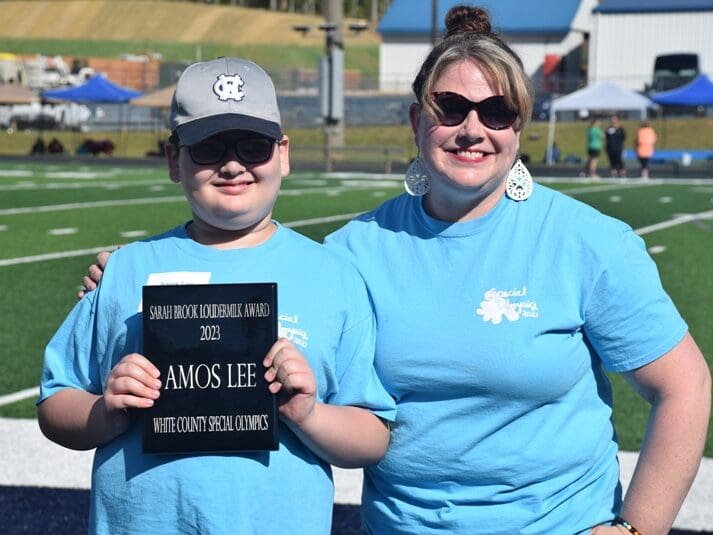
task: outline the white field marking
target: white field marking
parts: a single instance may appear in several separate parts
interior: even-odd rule
[[[596,186],[597,185],[561,189],[560,192],[570,195],[603,192],[609,191],[636,188],[640,187],[642,185],[638,184],[627,183],[621,184],[615,184]]]
[[[341,186],[346,187],[364,187],[365,185],[370,188],[379,187],[386,187],[388,188],[397,187],[403,183],[403,179],[398,181],[394,180],[380,180],[370,179],[368,182],[356,180],[344,180],[340,182]]]
[[[90,184],[78,182],[61,183],[55,182],[44,184],[38,184],[32,181],[25,181],[10,185],[0,185],[0,191],[8,191],[34,189],[40,190],[45,189],[83,189],[90,188],[105,189],[121,187],[142,186],[146,186],[166,184],[168,179],[145,179],[143,180],[122,180],[100,181]]]
[[[47,179],[68,179],[89,180],[93,180],[102,177],[112,177],[115,175],[113,173],[85,172],[69,172],[58,171],[45,173],[42,176]]]
[[[596,181],[586,177],[567,177],[533,176],[534,182],[551,183],[561,183],[602,184],[637,185],[641,186],[660,185],[694,185],[711,186],[713,183],[713,179],[709,178],[677,178],[673,177],[661,178],[654,178],[647,180],[643,180],[640,178],[621,178],[603,177],[596,180]]]
[[[647,249],[650,254],[659,254],[664,252],[668,249],[664,246],[659,245],[657,246],[653,246]]]
[[[672,197],[668,196],[663,196],[659,198],[659,202],[663,204],[667,204],[672,202]]]
[[[48,230],[48,234],[55,236],[68,235],[75,234],[79,231],[78,230],[77,228],[55,228],[57,229],[52,229]]]
[[[32,397],[37,397],[39,394],[39,387],[34,387],[26,389],[16,392],[0,396],[0,406],[6,405]]]
[[[6,231],[8,230],[8,226],[6,225],[0,225],[0,231]]]
[[[142,205],[156,203],[170,203],[174,202],[185,201],[185,195],[175,196],[157,197],[130,199],[123,199],[100,201],[94,201],[30,207],[24,207],[0,209],[0,216],[14,215],[34,213],[72,210],[79,209],[89,209],[103,207],[133,205]],[[307,194],[322,194],[335,195],[355,188],[350,188],[335,187],[333,188],[300,190],[300,189],[280,191],[280,195],[291,196],[297,196]],[[366,190],[371,187],[364,182],[363,186]]]
[[[622,198],[622,197],[618,195],[614,195],[609,198],[609,201],[613,203],[617,203],[621,202]]]
[[[332,216],[328,216],[316,218],[283,223],[284,226],[291,228],[314,225],[317,224],[350,220],[359,215],[363,212],[359,212],[357,213],[336,215]]]
[[[301,186],[314,186],[312,187],[321,186],[327,186],[329,182],[325,179],[300,179],[302,178],[296,179],[291,177],[287,179],[291,184],[297,184]]]
[[[677,215],[670,220],[659,223],[638,229],[635,231],[639,236],[660,230],[676,226],[682,224],[702,220],[713,219],[713,210],[705,212],[701,212],[696,214],[689,214]]]
[[[132,231],[125,231],[120,233],[120,236],[127,238],[133,238],[140,237],[148,235],[148,231],[146,230],[136,230]]]
[[[29,170],[2,170],[0,173],[0,178],[4,178],[29,177],[33,176],[33,172]]]
[[[72,203],[31,207],[24,207],[5,209],[0,209],[0,215],[13,215],[34,213],[72,210],[90,208],[94,208],[114,206],[137,205],[141,205],[157,203],[171,203],[180,201],[185,202],[185,196],[170,196],[166,197],[162,197],[115,200]]]
[[[23,257],[4,259],[0,259],[0,267],[53,260],[61,259],[99,253],[99,252],[116,249],[116,244],[78,250],[52,253]],[[284,226],[292,228],[311,225],[349,220],[361,214],[359,211],[358,213],[346,214],[316,218],[283,223]]]
[[[0,267],[53,260],[87,255],[92,254],[96,254],[103,251],[111,251],[117,248],[117,244],[108,245],[85,249],[52,253],[23,257],[4,259],[0,259]]]

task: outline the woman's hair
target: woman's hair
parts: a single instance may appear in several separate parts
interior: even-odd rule
[[[476,63],[488,79],[495,92],[502,93],[509,107],[518,111],[518,118],[513,127],[517,130],[524,128],[531,116],[533,105],[533,93],[529,78],[525,73],[521,60],[517,55],[492,29],[489,14],[482,7],[456,6],[448,11],[445,20],[446,30],[444,38],[433,48],[421,67],[412,85],[413,91],[419,103],[433,116],[437,117],[437,109],[431,97],[432,87],[447,68],[456,63],[470,61]]]

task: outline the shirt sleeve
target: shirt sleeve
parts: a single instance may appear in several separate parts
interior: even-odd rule
[[[337,391],[328,397],[326,401],[331,404],[359,406],[370,410],[383,419],[394,421],[396,409],[394,400],[385,389],[374,368],[374,361],[376,337],[376,324],[372,307],[364,284],[354,268],[348,271],[354,274],[350,290],[346,290],[341,294],[348,297],[347,316],[336,352],[336,377],[338,385]]]
[[[40,394],[37,402],[40,403],[63,388],[75,388],[98,394],[102,393],[102,387],[98,362],[93,358],[92,343],[95,338],[95,327],[97,294],[98,290],[89,293],[77,303],[61,325],[46,347],[44,355],[44,363],[40,383]]]
[[[644,241],[628,227],[625,231],[614,234],[611,240],[605,240],[607,249],[606,261],[594,285],[585,314],[585,333],[607,369],[615,372],[630,371],[653,361],[662,356],[676,345],[687,332],[687,326],[670,298],[663,288],[656,265],[647,252]]]

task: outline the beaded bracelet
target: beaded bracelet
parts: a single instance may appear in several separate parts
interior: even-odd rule
[[[621,517],[616,517],[614,520],[613,525],[619,525],[623,527],[633,535],[642,535],[634,526],[627,521]]]

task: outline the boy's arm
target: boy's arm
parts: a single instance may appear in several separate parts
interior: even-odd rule
[[[356,468],[376,464],[384,455],[388,447],[390,434],[388,424],[366,409],[352,406],[344,406],[316,403],[310,416],[299,424],[288,422],[289,426],[312,451],[331,464],[341,468]]]
[[[101,396],[73,388],[65,388],[43,401],[38,407],[38,420],[40,428],[47,438],[64,447],[77,450],[87,450],[92,449],[109,441],[128,429],[133,418],[128,412],[120,411],[108,411]]]
[[[75,388],[64,388],[43,401],[38,407],[38,421],[43,434],[49,439],[65,447],[80,450],[92,449],[106,443],[127,430],[136,416],[127,409],[151,407],[159,395],[160,382],[158,378],[158,369],[140,354],[131,354],[124,357],[113,369],[108,379],[104,395],[99,395]]]
[[[389,443],[389,429],[383,421],[366,409],[350,406],[330,405],[316,402],[316,381],[307,361],[290,341],[281,338],[272,347],[263,363],[268,369],[265,374],[271,392],[278,394],[280,415],[289,426],[312,451],[330,464],[344,468],[354,468],[377,463],[383,456]]]

